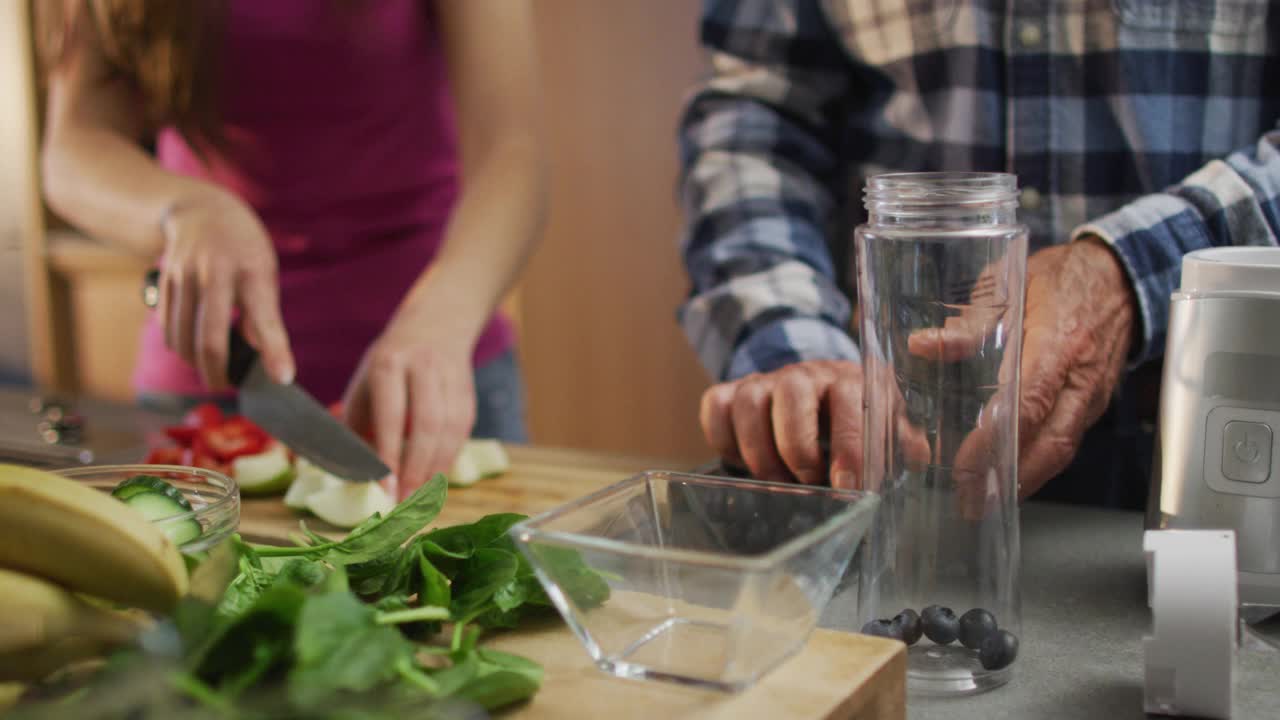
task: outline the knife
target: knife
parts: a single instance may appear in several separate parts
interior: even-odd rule
[[[258,353],[234,325],[229,334],[227,377],[237,387],[239,412],[260,426],[291,450],[336,477],[353,482],[375,482],[392,473],[368,444],[296,383],[280,384],[271,379],[263,366]],[[154,268],[147,273],[143,291],[144,304],[153,309],[158,304],[160,271]]]

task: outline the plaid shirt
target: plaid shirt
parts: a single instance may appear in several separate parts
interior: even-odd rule
[[[1134,365],[1163,354],[1170,294],[1178,286],[1182,254],[1211,245],[1276,244],[1280,221],[1280,5],[1262,0],[825,0],[707,0],[700,38],[712,53],[713,73],[692,97],[682,122],[683,196],[688,223],[681,247],[693,290],[679,317],[707,371],[724,380],[809,359],[858,359],[858,351],[849,334],[850,307],[842,253],[862,212],[858,194],[865,176],[885,171],[970,170],[1015,172],[1024,191],[1019,216],[1031,229],[1032,250],[1094,232],[1115,248],[1137,290],[1142,334]]]

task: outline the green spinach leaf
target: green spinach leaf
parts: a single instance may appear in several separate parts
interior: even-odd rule
[[[448,578],[434,566],[425,553],[419,549],[418,556],[418,585],[417,590],[419,602],[425,605],[431,605],[445,607],[450,607],[452,598],[450,584]]]
[[[450,607],[456,618],[460,619],[481,610],[501,588],[515,580],[518,562],[515,556],[508,551],[484,548],[475,552],[462,571],[454,580],[452,601]]]
[[[447,489],[447,481],[443,475],[437,475],[399,504],[385,517],[376,522],[366,523],[359,526],[331,550],[327,557],[336,564],[349,565],[368,561],[393,552],[430,523],[439,513],[445,501]]]
[[[335,592],[308,598],[298,617],[294,643],[295,663],[288,676],[289,699],[300,708],[318,708],[340,691],[367,691],[396,677],[398,664],[412,656],[412,646],[394,627],[376,624],[374,609],[350,594]]]

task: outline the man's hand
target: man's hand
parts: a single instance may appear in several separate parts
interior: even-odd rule
[[[1137,299],[1118,257],[1100,238],[1092,238],[1046,249],[1029,256],[1021,372],[1019,439],[1020,450],[1019,497],[1025,499],[1066,468],[1075,457],[1086,430],[1103,415],[1122,374],[1133,339],[1137,312]]]
[[[1118,258],[1100,239],[1092,238],[1039,251],[1028,258],[1019,406],[1019,500],[1030,496],[1069,465],[1079,449],[1085,431],[1104,413],[1123,370],[1135,327],[1136,299]],[[979,479],[985,478],[992,446],[999,441],[979,425],[958,450],[954,465]]]
[[[780,482],[795,480],[807,484],[820,484],[829,477],[832,487],[856,488],[862,468],[862,370],[859,364],[845,361],[811,361],[798,363],[769,373],[749,375],[738,380],[714,385],[703,394],[699,419],[709,445],[727,461],[747,467],[755,478]],[[820,441],[826,425],[830,430],[830,463],[824,459]]]

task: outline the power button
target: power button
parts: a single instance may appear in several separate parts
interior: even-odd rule
[[[1242,421],[1237,420],[1226,423],[1223,429],[1223,440],[1221,469],[1224,477],[1238,482],[1265,483],[1270,476],[1273,435],[1271,428],[1266,423]]]

